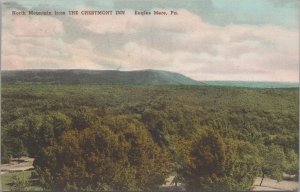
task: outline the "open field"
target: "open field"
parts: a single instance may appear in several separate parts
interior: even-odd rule
[[[44,189],[40,186],[39,181],[38,179],[32,179],[31,176],[32,170],[28,170],[26,171],[20,171],[12,172],[1,174],[1,189],[4,191],[16,190],[13,186],[13,184],[12,184],[16,177],[26,180],[26,187],[25,187],[21,190],[32,191],[40,191]]]

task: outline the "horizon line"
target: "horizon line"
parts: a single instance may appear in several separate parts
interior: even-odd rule
[[[296,81],[272,81],[254,80],[227,80],[217,79],[213,79],[207,80],[209,79],[203,80],[196,80],[193,78],[183,74],[179,72],[171,71],[156,69],[144,69],[128,70],[110,69],[83,69],[79,68],[69,69],[56,69],[51,68],[47,69],[1,69],[1,73],[4,72],[30,71],[72,71],[76,70],[87,71],[118,71],[122,72],[141,71],[162,71],[167,72],[180,74],[185,76],[193,80],[201,82],[202,81],[206,81],[206,82],[210,81],[223,82],[255,82],[260,83],[258,82],[273,83],[295,83],[299,84],[300,82],[300,80]]]

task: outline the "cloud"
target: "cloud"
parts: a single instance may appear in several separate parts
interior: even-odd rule
[[[47,16],[32,16],[34,17],[26,16],[16,16],[10,15],[7,12],[3,23],[3,28],[8,29],[9,29],[11,34],[15,36],[32,37],[50,37],[58,35],[64,33],[64,29],[63,25],[61,21],[55,18]],[[15,10],[18,11],[20,10]]]
[[[124,44],[122,48],[119,48],[117,58],[128,62],[129,66],[123,66],[124,69],[132,68],[137,69],[151,68],[169,70],[179,72],[197,79],[208,79],[243,80],[257,80],[298,81],[298,72],[299,66],[298,51],[298,32],[271,25],[256,26],[250,25],[231,25],[223,27],[212,25],[204,22],[196,15],[181,9],[179,17],[171,17],[157,18],[153,17],[145,19],[140,27],[139,32],[147,31],[151,28],[151,37],[143,39],[133,39],[128,43]],[[168,35],[160,39],[162,31]]]
[[[3,67],[4,70],[27,69],[109,69],[96,63],[102,63],[108,59],[109,59],[109,56],[106,57],[94,51],[94,47],[92,43],[84,39],[79,39],[76,41],[69,44],[63,43],[62,45],[61,40],[52,41],[54,40],[50,39],[45,38],[41,39],[32,39],[28,42],[22,43],[18,47],[18,51],[14,51],[19,54],[4,54],[3,59],[4,66]],[[55,48],[57,48],[56,52],[48,51]],[[44,45],[42,48],[38,47]]]
[[[131,16],[119,16],[114,14],[112,15],[107,15],[105,14],[100,16],[98,15],[82,15],[81,12],[88,11],[102,11],[100,10],[93,9],[89,7],[77,7],[73,10],[77,10],[79,13],[79,15],[71,16],[73,18],[77,21],[79,25],[86,29],[100,34],[111,33],[131,33],[136,32],[137,27],[141,25],[142,19],[133,15],[131,12]],[[127,14],[133,10],[126,10]],[[101,10],[104,11],[106,10]]]
[[[298,81],[299,59],[299,49],[298,44],[299,40],[298,31],[273,25],[251,25],[233,24],[225,26],[217,26],[206,22],[198,15],[184,9],[176,9],[178,16],[137,16],[132,14],[133,10],[126,10],[127,16],[71,16],[69,20],[56,17],[25,17],[15,18],[4,16],[3,41],[5,47],[3,51],[3,68],[8,70],[19,69],[51,68],[66,69],[82,68],[87,69],[117,69],[126,70],[149,69],[149,68],[167,70],[178,72],[199,80],[233,80]],[[77,10],[93,10],[87,7],[78,7]],[[21,30],[26,26],[30,26],[30,29]],[[154,9],[168,12],[171,10]],[[66,34],[72,34],[71,40]]]

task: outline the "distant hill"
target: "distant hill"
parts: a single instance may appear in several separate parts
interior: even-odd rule
[[[203,81],[205,84],[213,86],[218,86],[237,87],[256,88],[294,88],[299,87],[299,83],[280,82],[264,82],[246,81]]]
[[[2,71],[1,75],[3,83],[29,83],[66,84],[123,84],[146,85],[201,85],[202,83],[194,80],[183,75],[178,73],[156,70],[125,71],[107,70],[41,70],[25,70],[23,71]]]

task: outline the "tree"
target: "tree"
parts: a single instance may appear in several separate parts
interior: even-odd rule
[[[42,154],[35,160],[35,166],[45,187],[52,190],[142,190],[157,189],[165,180],[171,170],[171,166],[167,151],[161,148],[154,142],[146,128],[140,122],[134,119],[121,116],[119,117],[111,117],[98,122],[90,128],[86,128],[82,130],[69,130],[64,132],[57,141],[50,146],[44,149]]]
[[[3,144],[3,141],[1,144],[1,164],[9,163],[10,161],[10,157],[7,150],[6,145]]]
[[[69,129],[71,124],[71,120],[64,114],[59,112],[52,112],[52,113],[41,115],[28,116],[25,120],[24,119],[25,125],[23,129],[25,129],[26,137],[24,138],[24,142],[25,142],[30,156],[34,157],[38,156],[42,149],[50,145],[50,143],[61,135],[65,130]]]
[[[146,110],[142,115],[142,120],[145,125],[149,130],[154,140],[161,145],[169,146],[169,142],[168,133],[170,129],[171,126],[165,113],[163,112],[158,111],[154,110]]]
[[[0,136],[4,139],[2,139],[2,143],[6,146],[5,149],[7,153],[12,155],[12,157],[20,158],[21,156],[26,155],[27,152],[26,147],[24,140],[26,133],[26,129],[24,129],[24,123],[22,120],[18,120],[11,124],[8,131],[7,132],[3,132],[3,135]]]
[[[233,190],[244,190],[249,189],[258,173],[260,161],[258,157],[258,153],[257,149],[247,142],[229,139],[223,139],[215,130],[208,129],[193,141],[190,153],[190,159],[186,163],[181,172],[188,190],[215,190],[219,191],[226,190],[224,191]]]
[[[22,157],[22,156],[26,155],[26,149],[23,141],[18,138],[12,138],[9,140],[9,144],[11,148],[10,150],[12,154],[13,157],[18,158]]]
[[[259,155],[258,149],[252,144],[248,142],[231,139],[225,139],[226,147],[226,154],[227,158],[226,162],[225,175],[224,179],[226,184],[230,190],[248,190],[252,185],[255,179],[260,172],[260,168],[262,163],[262,159]]]
[[[82,129],[91,127],[97,120],[97,116],[93,110],[91,108],[87,107],[82,107],[75,111],[75,112],[72,119],[72,127],[79,130],[83,130]]]
[[[292,149],[290,149],[285,153],[286,155],[286,159],[285,168],[284,168],[286,173],[294,175],[298,175],[299,171],[299,157],[296,152]]]
[[[261,154],[263,158],[263,162],[261,170],[262,174],[262,179],[260,183],[260,185],[262,185],[264,178],[267,175],[277,180],[278,181],[282,180],[286,161],[285,156],[283,149],[276,145],[270,145],[272,146],[265,147],[261,147]]]

